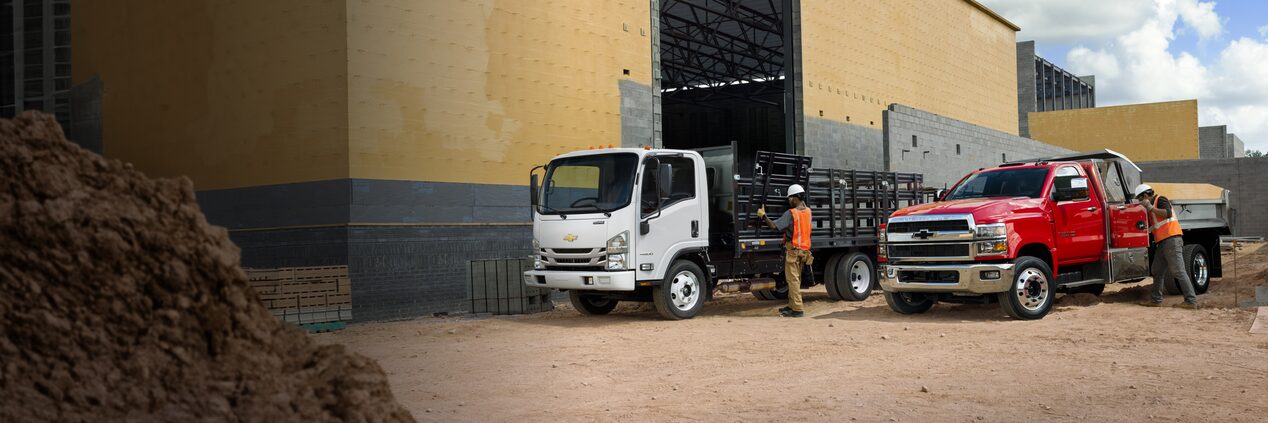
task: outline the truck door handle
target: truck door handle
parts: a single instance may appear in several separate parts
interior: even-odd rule
[[[694,238],[698,238],[699,234],[699,222],[698,220],[695,220],[691,221],[691,236]]]
[[[1098,210],[1098,208],[1096,207],[1087,207],[1089,208],[1084,209],[1089,212],[1094,212]]]
[[[1117,208],[1115,209],[1120,210],[1126,210],[1127,206],[1125,205],[1119,205],[1115,207]]]

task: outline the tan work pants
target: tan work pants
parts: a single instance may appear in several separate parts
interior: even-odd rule
[[[784,275],[788,288],[788,307],[795,311],[804,311],[802,297],[800,291],[802,269],[811,262],[812,258],[810,251],[789,248],[785,252],[785,266]]]

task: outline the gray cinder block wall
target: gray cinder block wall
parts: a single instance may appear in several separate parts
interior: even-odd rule
[[[1216,126],[1206,126],[1198,128],[1199,142],[1199,159],[1207,159],[1230,158],[1226,153],[1231,149],[1227,145],[1228,139],[1227,128],[1224,124]]]
[[[885,169],[883,135],[881,127],[870,127],[841,122],[815,117],[807,117],[805,121],[805,154],[814,158],[813,165],[818,168],[830,168],[879,171]]]
[[[1138,164],[1143,170],[1143,181],[1150,182],[1194,183],[1209,183],[1230,190],[1230,207],[1233,211],[1233,234],[1240,236],[1268,236],[1268,188],[1268,158],[1244,158],[1211,159],[1143,162]]]
[[[1037,97],[1035,77],[1036,73],[1035,64],[1035,48],[1034,41],[1023,41],[1016,43],[1017,86],[1018,102],[1019,134],[1024,137],[1029,137],[1028,118],[1028,113],[1037,111]]]
[[[1226,147],[1228,148],[1225,157],[1230,158],[1235,158],[1246,157],[1245,147],[1243,141],[1236,134],[1230,133],[1227,136]]]
[[[1073,152],[1067,149],[1043,143],[1035,140],[972,124],[898,104],[891,104],[883,115],[885,161],[889,171],[924,173],[925,186],[939,188],[952,185],[967,173],[980,168],[993,166],[1009,161],[1053,156]]]

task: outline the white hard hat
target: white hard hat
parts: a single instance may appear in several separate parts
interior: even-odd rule
[[[1134,189],[1133,193],[1133,197],[1139,197],[1144,192],[1152,190],[1152,187],[1147,184],[1140,184]]]
[[[793,184],[788,188],[787,192],[787,196],[792,196],[798,194],[802,194],[806,191],[798,184]]]

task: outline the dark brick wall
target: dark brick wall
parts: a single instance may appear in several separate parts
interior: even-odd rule
[[[468,264],[469,260],[528,256],[531,248],[531,225],[516,226],[391,227],[355,227],[350,230],[348,238],[350,275],[353,281],[354,315],[357,321],[401,319],[437,312],[468,311]]]
[[[1268,158],[1236,158],[1234,159],[1212,159],[1146,162],[1137,164],[1143,169],[1143,179],[1148,182],[1165,182],[1208,183],[1230,190],[1230,206],[1234,215],[1233,235],[1242,236],[1268,236],[1268,192],[1265,188],[1268,184]]]
[[[327,228],[311,228],[258,231],[230,231],[230,238],[241,250],[242,266],[260,268],[321,266],[348,265],[347,227],[329,227]]]

